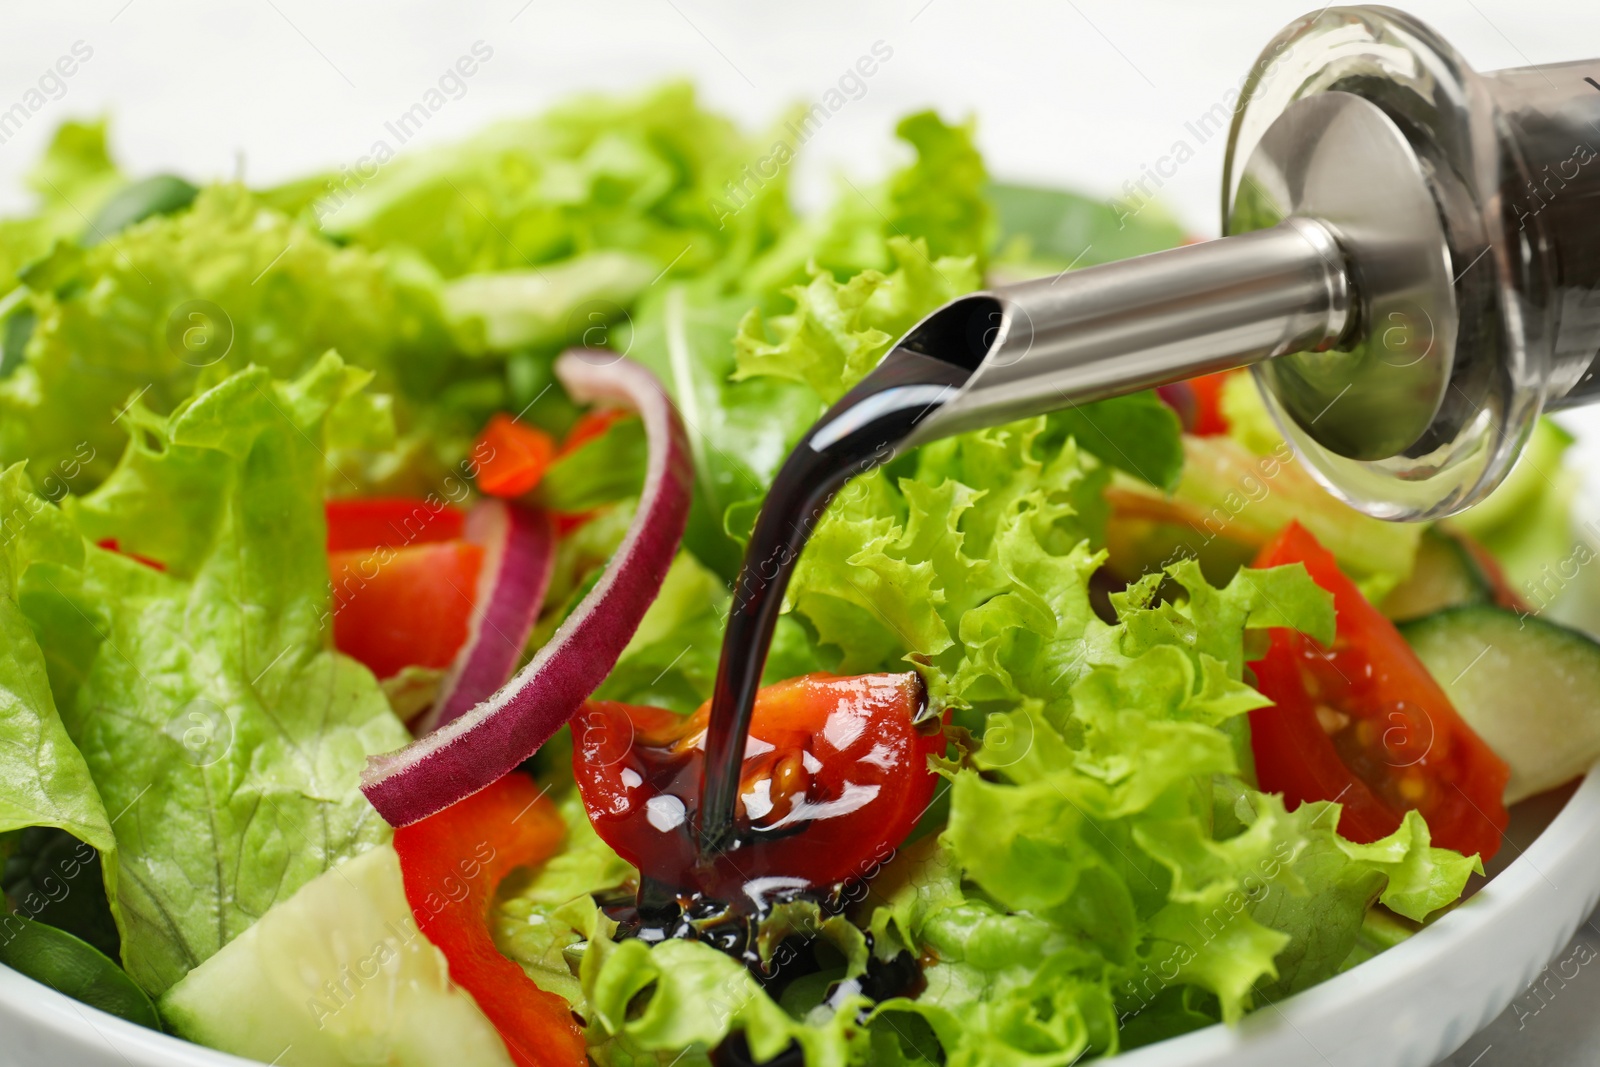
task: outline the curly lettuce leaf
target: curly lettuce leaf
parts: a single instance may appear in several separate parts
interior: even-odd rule
[[[1473,861],[1434,850],[1414,835],[1359,848],[1341,840],[1313,807],[1286,814],[1279,800],[1252,791],[1246,713],[1268,702],[1245,682],[1245,664],[1267,628],[1289,626],[1327,640],[1335,627],[1331,598],[1299,566],[1242,571],[1221,589],[1208,583],[1194,561],[1182,561],[1110,598],[1117,618],[1106,622],[1090,605],[1107,469],[1068,435],[1038,418],[928,446],[890,470],[863,479],[827,513],[790,586],[789,606],[849,670],[889,669],[909,658],[928,677],[931,693],[981,738],[977,751],[942,768],[951,781],[948,823],[934,846],[879,880],[887,900],[865,918],[881,951],[933,952],[926,992],[881,1006],[884,1016],[918,1016],[952,1063],[1061,1062],[1243,1014],[1263,997],[1336,969],[1347,957],[1368,905],[1384,894],[1414,911],[1439,907],[1458,897]],[[1244,796],[1264,815],[1219,817],[1217,797]],[[917,1062],[903,1042],[894,1055]]]
[[[8,292],[16,285],[18,272],[32,261],[47,254],[57,241],[70,241],[83,233],[91,220],[124,180],[107,152],[104,120],[92,122],[67,121],[58,126],[43,156],[27,176],[27,185],[38,198],[38,209],[31,215],[0,220],[0,293]]]
[[[614,347],[652,368],[669,388],[688,427],[695,466],[695,498],[684,543],[704,564],[730,582],[735,580],[747,531],[777,468],[841,383],[829,379],[816,360],[836,360],[859,378],[903,331],[946,300],[978,287],[988,238],[981,172],[968,128],[946,126],[931,114],[907,120],[901,132],[919,152],[915,161],[873,192],[843,189],[836,207],[814,220],[785,228],[782,237],[745,270],[711,272],[692,282],[652,285],[613,336]],[[948,210],[932,205],[941,196],[949,199]],[[741,220],[754,209],[746,204],[736,215]],[[810,370],[785,371],[792,361]]]
[[[1289,813],[1277,795],[1254,794],[1236,783],[1220,783],[1218,789],[1218,818],[1271,841],[1268,856],[1258,865],[1259,881],[1246,887],[1251,915],[1259,922],[1289,938],[1277,957],[1277,980],[1258,989],[1259,994],[1271,1000],[1315,985],[1343,969],[1357,946],[1375,901],[1417,923],[1457,901],[1470,874],[1483,872],[1479,859],[1432,846],[1426,823],[1418,812],[1408,812],[1396,832],[1372,844],[1354,844],[1335,833],[1340,806],[1328,803],[1306,803]]]
[[[775,244],[743,272],[742,283],[748,291],[773,292],[787,285],[805,284],[817,266],[843,281],[864,270],[890,271],[895,266],[890,240],[917,242],[930,265],[944,258],[972,258],[982,274],[997,233],[994,213],[987,194],[987,177],[971,123],[949,125],[933,112],[919,112],[900,121],[895,132],[915,153],[913,161],[880,184],[864,188],[849,179],[842,179],[833,205],[826,212],[788,229]]]
[[[638,939],[615,943],[592,938],[581,966],[582,983],[593,1014],[590,1039],[609,1036],[635,1057],[639,1053],[678,1054],[686,1050],[704,1055],[736,1031],[743,1035],[756,1062],[765,1062],[796,1043],[812,1067],[838,1067],[862,1061],[864,1034],[854,1018],[865,998],[848,998],[838,1011],[824,1011],[818,1020],[796,1021],[770,998],[743,963],[704,943],[671,939],[651,947]],[[604,1062],[617,1062],[616,1056],[602,1054]]]
[[[784,290],[794,304],[794,311],[764,321],[760,308],[753,308],[740,323],[735,340],[736,381],[768,376],[803,382],[826,403],[832,403],[876,366],[894,343],[932,309],[978,288],[981,282],[974,256],[930,258],[925,241],[892,237],[887,244],[895,265],[888,274],[868,268],[841,284],[828,272],[817,267],[809,284]]]
[[[993,206],[985,192],[987,172],[981,155],[974,142],[975,123],[970,121],[958,126],[947,125],[935,112],[927,111],[907,116],[896,126],[896,134],[916,149],[916,162],[895,174],[888,185],[889,225],[896,233],[926,240],[931,257],[986,257],[993,246],[998,229]]]
[[[892,472],[869,475],[843,491],[820,523],[791,581],[787,600],[848,672],[892,667],[904,655],[921,665],[937,700],[955,706],[1050,693],[1070,668],[1092,619],[1085,583],[1099,560],[1085,545],[1100,534],[1105,470],[1067,439],[1040,455],[1036,446],[1046,423],[1039,418],[935,443],[916,452],[913,470],[896,480]]]
[[[323,194],[310,205],[326,234],[372,249],[406,246],[417,250],[445,277],[530,268],[602,249],[620,249],[644,258],[658,271],[684,276],[718,270],[731,273],[791,222],[786,196],[786,167],[769,179],[753,179],[749,169],[768,153],[767,140],[744,136],[730,120],[701,109],[690,86],[678,82],[634,98],[582,97],[538,117],[501,124],[447,150],[405,155],[385,165],[366,182],[328,177]],[[738,185],[745,193],[736,207],[727,205],[728,191]]]
[[[126,438],[127,406],[133,396],[154,413],[168,414],[199,385],[214,384],[230,372],[254,363],[283,378],[304,372],[326,349],[337,348],[349,362],[378,373],[377,388],[397,393],[415,408],[447,408],[469,382],[455,382],[448,332],[440,317],[436,280],[397,261],[379,259],[359,249],[340,249],[306,228],[264,207],[239,188],[210,187],[182,214],[148,219],[89,249],[61,250],[28,301],[37,321],[18,366],[0,384],[0,459],[29,459],[36,478],[54,475],[81,492],[107,476]],[[401,426],[406,431],[428,418],[420,415]],[[458,435],[470,434],[473,422],[454,427]]]
[[[80,561],[37,558],[24,576],[24,602],[45,643],[63,658],[50,677],[64,720],[114,821],[118,867],[116,892],[125,966],[144,989],[158,994],[239,934],[270,907],[337,862],[386,839],[389,831],[356,788],[365,757],[403,744],[409,737],[368,670],[331,649],[324,517],[323,423],[329,411],[370,377],[329,354],[294,382],[276,382],[263,367],[241,371],[200,394],[164,419],[137,405],[128,416],[139,429],[119,465],[98,492],[70,500],[66,513],[93,540],[114,536],[125,549],[162,561],[164,572],[117,552],[86,547]]]

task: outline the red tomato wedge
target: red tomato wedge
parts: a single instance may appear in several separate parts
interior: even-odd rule
[[[407,899],[420,930],[446,957],[451,980],[468,992],[502,1037],[513,1061],[521,1067],[579,1067],[586,1062],[584,1039],[564,998],[540,989],[516,963],[499,953],[489,928],[489,911],[499,884],[513,870],[543,863],[559,849],[566,827],[554,806],[528,777],[515,771],[485,789],[432,816],[395,831],[393,845],[399,856]]]
[[[514,418],[503,413],[496,413],[478,437],[473,453],[477,463],[476,480],[478,489],[485,494],[506,498],[517,497],[532,490],[543,477],[556,453],[556,447],[552,438],[543,431],[519,422]]]
[[[480,545],[454,540],[396,548],[388,546],[330,553],[335,647],[366,665],[379,678],[388,678],[410,665],[441,669],[450,666],[467,637],[484,550]]]
[[[1259,787],[1283,794],[1291,808],[1309,800],[1338,800],[1343,806],[1338,829],[1349,840],[1368,843],[1396,830],[1406,809],[1418,809],[1430,826],[1433,844],[1488,858],[1498,851],[1508,816],[1501,799],[1510,770],[1456,713],[1444,692],[1396,630],[1338,568],[1333,558],[1304,528],[1292,523],[1260,553],[1256,567],[1303,563],[1316,583],[1334,596],[1338,632],[1330,649],[1293,630],[1272,630],[1268,655],[1252,664],[1259,690],[1276,705],[1249,713]]]
[[[574,722],[574,771],[585,807],[597,832],[617,853],[659,881],[728,901],[746,893],[757,878],[787,890],[869,878],[909,833],[933,797],[936,778],[927,761],[946,750],[941,722],[926,715],[926,690],[916,673],[839,677],[815,673],[768,686],[757,697],[736,812],[737,844],[706,867],[697,867],[694,841],[709,705],[686,717],[658,708],[591,700]]]
[[[454,540],[462,537],[465,512],[450,506],[437,506],[425,500],[410,498],[366,498],[328,501],[325,507],[328,530],[327,549],[331,552],[386,547],[399,548],[417,544]]]

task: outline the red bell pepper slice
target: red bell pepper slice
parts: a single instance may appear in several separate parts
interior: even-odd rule
[[[389,547],[394,548],[459,539],[463,533],[465,513],[458,508],[413,498],[364,498],[328,501],[325,506],[328,531],[327,547],[329,552]]]
[[[515,869],[542,863],[557,851],[565,835],[565,824],[555,807],[528,776],[514,771],[493,785],[428,818],[395,831],[393,845],[399,855],[406,894],[421,932],[446,956],[451,979],[470,994],[499,1033],[517,1067],[581,1067],[586,1061],[584,1038],[566,1000],[539,988],[516,963],[499,953],[489,929],[489,910],[500,882]]]
[[[449,666],[467,639],[484,552],[482,545],[458,540],[402,547],[330,553],[329,561],[333,592],[334,646],[371,669],[378,678],[392,677],[407,665],[441,669]]]
[[[485,494],[505,498],[519,497],[535,488],[544,475],[556,453],[555,443],[548,433],[522,423],[503,413],[496,413],[479,436],[472,454],[476,463],[476,481],[478,489]]]

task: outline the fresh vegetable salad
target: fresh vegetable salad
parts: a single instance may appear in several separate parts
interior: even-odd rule
[[[1457,903],[1500,846],[1509,802],[1562,785],[1600,754],[1600,648],[1554,620],[1550,565],[1571,553],[1562,430],[1541,426],[1535,466],[1453,525],[1387,526],[1339,505],[1310,481],[1265,416],[1247,376],[1227,375],[968,434],[896,456],[833,499],[792,577],[743,757],[733,846],[706,856],[694,845],[712,682],[745,541],[779,463],[808,427],[930,309],[986,284],[1168,247],[1184,236],[1152,206],[1131,217],[1077,195],[992,181],[965,125],[918,113],[898,125],[904,165],[882,182],[844,178],[826,211],[798,215],[788,200],[789,126],[749,136],[675,85],[636,99],[587,98],[452,147],[265,189],[123,174],[108,156],[102,125],[67,123],[35,170],[36,213],[0,223],[0,856],[5,860],[0,962],[98,1008],[207,1046],[281,1065],[1070,1064],[1240,1017],[1362,962]]]

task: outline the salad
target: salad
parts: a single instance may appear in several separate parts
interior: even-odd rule
[[[38,210],[0,223],[0,849],[0,962],[97,1008],[223,1051],[282,1065],[1059,1064],[1103,1056],[1243,1015],[1363,962],[1455,905],[1499,848],[1510,802],[1562,785],[1600,756],[1600,646],[1558,621],[1578,591],[1561,429],[1541,424],[1530,459],[1482,506],[1438,526],[1381,524],[1334,502],[1298,467],[1243,374],[1226,374],[928,444],[852,481],[821,517],[789,586],[740,774],[736,846],[707,859],[692,844],[712,682],[745,542],[778,466],[809,425],[930,309],[985,285],[1173,246],[1184,232],[1152,206],[1133,217],[1072,193],[992,181],[967,126],[916,113],[897,127],[906,162],[881,184],[842,180],[831,208],[800,216],[788,200],[789,126],[750,136],[674,84],[638,98],[586,98],[443,149],[264,189],[122,174],[97,123],[66,123],[32,174]]]

